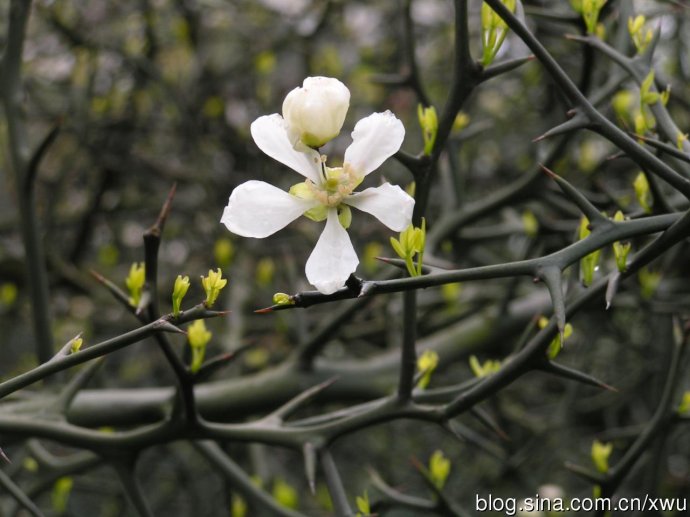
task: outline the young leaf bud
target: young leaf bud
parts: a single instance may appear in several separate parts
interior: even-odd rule
[[[133,263],[130,268],[129,273],[125,281],[125,285],[129,291],[130,297],[129,301],[132,306],[137,307],[140,301],[145,280],[145,271],[144,262],[139,263]]]
[[[431,479],[438,490],[442,490],[450,473],[451,468],[451,464],[450,460],[446,458],[441,450],[436,450],[429,459],[429,474]]]
[[[216,272],[209,270],[208,276],[204,277],[201,277],[202,285],[205,291],[206,295],[205,305],[208,307],[212,307],[215,303],[221,291],[227,283],[227,279],[222,279],[222,271],[218,267]]]
[[[181,303],[188,290],[190,286],[189,276],[184,276],[178,275],[175,281],[172,296],[172,300],[173,314],[176,318],[180,313]]]
[[[206,329],[204,320],[196,320],[187,328],[188,339],[192,352],[192,360],[190,366],[190,371],[195,374],[200,368],[203,362],[205,354],[206,346],[212,337],[212,333]]]
[[[609,465],[608,461],[613,449],[613,443],[603,443],[597,440],[594,440],[591,450],[591,458],[597,470],[601,473],[606,473],[609,469]]]

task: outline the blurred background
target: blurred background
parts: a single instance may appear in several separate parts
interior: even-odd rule
[[[233,187],[254,178],[288,189],[301,177],[261,153],[251,140],[248,125],[259,116],[280,111],[284,95],[310,75],[336,76],[351,89],[351,106],[341,135],[324,151],[337,162],[350,141],[349,133],[359,118],[389,108],[407,127],[403,150],[414,155],[422,150],[415,91],[399,83],[411,69],[407,47],[413,35],[421,78],[433,105],[441,109],[451,80],[454,8],[449,0],[380,1],[334,0],[56,0],[34,2],[24,54],[24,88],[30,138],[35,144],[57,126],[60,132],[42,163],[36,182],[39,217],[47,253],[54,338],[58,346],[82,331],[87,345],[136,327],[138,323],[88,274],[92,269],[122,286],[132,263],[143,261],[142,233],[153,224],[172,184],[178,189],[163,236],[159,265],[161,309],[168,312],[174,278],[181,273],[193,279],[188,304],[204,299],[199,277],[220,266],[230,281],[218,305],[233,314],[207,323],[214,334],[209,356],[253,344],[237,363],[217,374],[216,379],[237,378],[276,366],[334,310],[330,305],[256,316],[252,311],[272,304],[272,293],[308,290],[303,267],[323,225],[302,218],[271,238],[257,240],[234,237],[218,222]],[[459,418],[469,437],[465,444],[432,426],[413,422],[390,423],[341,439],[334,450],[349,494],[378,494],[371,486],[368,468],[405,493],[429,495],[411,460],[424,462],[439,448],[453,462],[447,492],[471,511],[476,492],[518,497],[533,496],[544,484],[556,485],[566,496],[589,496],[592,486],[562,469],[565,460],[588,464],[592,439],[608,435],[623,451],[630,434],[618,433],[648,420],[659,397],[670,352],[670,313],[688,306],[685,243],[652,268],[658,282],[650,291],[634,281],[623,287],[614,310],[604,313],[603,302],[579,313],[562,360],[615,386],[620,393],[607,392],[538,374],[527,376],[482,405],[511,439],[504,441],[468,415]],[[531,141],[564,120],[568,107],[536,61],[482,85],[463,108],[439,168],[427,216],[428,227],[528,175],[552,148],[552,142]],[[544,255],[576,241],[579,214],[550,183],[540,179],[502,206],[439,240],[428,255],[451,267],[470,267]],[[156,515],[254,515],[186,443],[155,446],[144,454],[138,470]],[[4,379],[35,366],[22,245],[17,224],[16,191],[6,158],[6,123],[0,118],[0,326],[2,333],[0,373]],[[521,299],[537,300],[544,288],[525,279],[449,285],[420,292],[420,338],[464,344],[467,320],[482,321],[484,311]],[[602,205],[640,214],[631,185],[639,170],[627,159],[609,160],[617,150],[596,135],[582,131],[568,138],[553,167]],[[660,80],[673,86],[669,108],[679,128],[690,128],[690,15],[679,2],[634,2],[634,12],[645,12],[661,29],[655,62]],[[562,34],[580,30],[568,2],[524,2],[533,31],[586,92],[598,91],[619,70]],[[329,515],[329,499],[321,483],[316,496],[309,495],[299,454],[274,448],[228,444],[228,451],[276,497],[310,515]],[[401,339],[401,297],[379,296],[325,347],[323,354],[329,361],[363,360],[397,349]],[[129,508],[107,469],[96,469],[37,490],[38,500],[60,515],[128,516]],[[652,490],[671,496],[690,493],[690,433],[680,428],[660,442],[622,490],[636,495]],[[111,355],[89,388],[132,388],[170,385],[174,378],[159,352],[148,341]],[[433,378],[432,388],[471,379],[468,356],[499,360],[514,349],[538,308],[507,336],[480,340],[456,353]],[[375,257],[395,255],[387,242],[391,233],[367,214],[355,212],[350,234],[361,261],[358,276],[378,279],[389,272]],[[366,181],[373,185],[385,180],[412,190],[412,176],[393,158]],[[603,20],[612,44],[628,45],[620,35],[626,19],[612,0]],[[496,61],[527,56],[528,50],[511,34]],[[470,2],[473,54],[480,57],[479,2]],[[13,468],[32,476],[32,454],[16,451]],[[6,41],[8,0],[0,0],[0,48]],[[623,125],[631,123],[611,108],[611,94],[599,107]],[[615,269],[611,252],[603,254],[600,275]],[[616,91],[636,91],[621,72]],[[569,15],[557,20],[538,15],[548,10]],[[339,408],[342,401],[329,401],[318,410]],[[393,509],[385,515],[416,515]],[[570,284],[579,283],[574,267]]]

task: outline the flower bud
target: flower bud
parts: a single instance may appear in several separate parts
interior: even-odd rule
[[[304,145],[314,148],[320,147],[337,136],[341,130],[349,105],[350,93],[346,86],[337,79],[324,77],[308,77],[303,81],[303,86],[293,89],[285,98],[282,108],[283,117],[288,124],[290,134],[294,145],[301,141]]]

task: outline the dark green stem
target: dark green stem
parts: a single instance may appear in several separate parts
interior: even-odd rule
[[[417,328],[417,320],[416,316],[417,306],[417,294],[415,290],[403,292],[403,339],[401,353],[401,357],[400,372],[398,386],[398,396],[402,402],[410,399],[412,391],[414,387],[414,378],[417,360],[416,346]]]

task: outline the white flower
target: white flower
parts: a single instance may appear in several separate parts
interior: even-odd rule
[[[221,220],[231,232],[245,237],[264,238],[281,229],[303,214],[315,220],[326,220],[326,226],[306,264],[306,277],[322,294],[330,294],[342,287],[359,262],[343,223],[349,227],[350,206],[373,215],[392,230],[398,232],[404,230],[411,222],[414,199],[397,186],[388,183],[359,192],[353,191],[366,176],[377,168],[400,148],[404,137],[404,126],[390,111],[383,113],[375,113],[359,121],[352,134],[352,143],[345,152],[343,167],[327,168],[322,157],[316,150],[308,148],[296,150],[290,142],[287,122],[278,114],[260,117],[251,126],[251,133],[258,147],[268,155],[303,175],[307,180],[292,187],[289,193],[264,182],[252,180],[240,185],[233,190]]]
[[[308,77],[303,81],[303,86],[293,89],[286,97],[282,106],[282,113],[289,127],[289,133],[293,146],[297,145],[299,140],[308,147],[316,148],[320,147],[337,136],[342,128],[349,105],[350,93],[347,87],[337,79],[324,77]]]

